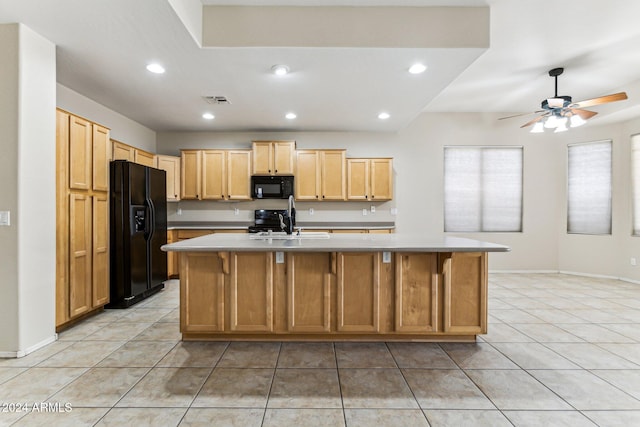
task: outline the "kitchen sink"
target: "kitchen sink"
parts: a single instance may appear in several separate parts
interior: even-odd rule
[[[250,234],[249,237],[250,240],[266,240],[270,239],[277,240],[294,240],[317,239],[329,239],[329,233],[325,232],[302,232],[299,234],[296,233],[289,235],[284,232],[274,232],[270,233],[266,232],[259,232],[261,233]]]

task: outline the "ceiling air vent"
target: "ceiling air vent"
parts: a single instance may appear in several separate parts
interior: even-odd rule
[[[209,104],[219,104],[217,105],[226,104],[231,104],[229,100],[224,96],[203,96],[203,99]]]

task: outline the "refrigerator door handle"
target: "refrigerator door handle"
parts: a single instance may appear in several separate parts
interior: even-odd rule
[[[147,225],[148,227],[148,231],[147,240],[150,240],[154,234],[155,230],[155,207],[152,200],[151,199],[147,199],[146,201],[148,205],[149,213]]]

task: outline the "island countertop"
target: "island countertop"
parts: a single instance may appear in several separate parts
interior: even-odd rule
[[[506,252],[511,250],[508,246],[471,239],[449,236],[442,236],[434,237],[417,234],[396,233],[392,234],[328,234],[328,238],[306,237],[299,238],[295,236],[286,236],[278,235],[271,239],[258,239],[255,235],[244,233],[227,233],[225,234],[212,234],[169,244],[162,246],[162,251],[191,252],[266,252],[273,251],[296,252],[375,252],[379,251],[402,252]]]

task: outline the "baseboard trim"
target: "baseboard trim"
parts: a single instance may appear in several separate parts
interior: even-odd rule
[[[640,280],[637,280],[623,277],[579,272],[563,270],[489,270],[489,274],[562,274],[594,278],[598,278],[614,280],[618,280],[626,282],[640,285]]]
[[[57,341],[58,337],[57,333],[50,337],[24,350],[12,351],[6,352],[8,351],[0,351],[0,358],[21,358],[53,342]]]

